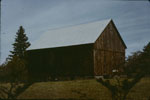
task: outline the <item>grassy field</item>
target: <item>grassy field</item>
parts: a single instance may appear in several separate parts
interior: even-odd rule
[[[88,80],[79,80],[69,81],[51,82],[44,82],[36,83],[31,86],[23,93],[17,98],[22,99],[36,99],[34,98],[43,99],[75,99],[97,99],[101,98],[110,100],[111,98],[110,97],[111,95],[109,91],[99,83],[94,80],[95,79],[92,79]]]
[[[20,95],[19,94],[18,99],[49,99],[70,100],[70,99],[74,100],[79,99],[83,99],[88,100],[86,99],[97,100],[111,100],[111,94],[108,89],[103,86],[94,79],[88,79],[86,80],[82,80],[66,81],[48,82],[41,82],[35,83],[32,85],[27,89]],[[128,96],[128,100],[150,100],[150,78],[144,78],[132,88]]]

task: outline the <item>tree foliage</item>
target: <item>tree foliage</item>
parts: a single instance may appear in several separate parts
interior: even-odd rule
[[[25,59],[25,54],[26,50],[30,45],[30,43],[28,41],[28,37],[26,36],[24,28],[21,26],[20,25],[18,32],[16,34],[15,42],[11,45],[13,45],[13,51],[9,51],[13,54],[8,56],[10,56],[10,60],[6,61],[8,62],[4,64],[4,67],[5,77],[7,77],[7,80],[15,82],[18,81],[22,81],[27,80],[27,75],[28,71],[27,68],[26,64],[27,66],[27,61]]]
[[[133,54],[133,55],[128,57],[127,62],[124,68],[125,72],[125,74],[127,74],[129,76],[135,76],[135,75],[140,73],[141,74],[146,75],[150,75],[150,41],[143,49],[143,51],[138,51],[134,53]]]
[[[0,71],[4,71],[3,72],[0,78],[4,79],[3,80],[3,82],[8,82],[9,86],[6,85],[8,84],[2,83],[5,85],[0,84],[0,99],[14,99],[30,85],[33,83],[28,82],[28,73],[27,66],[26,68],[27,63],[25,59],[25,53],[26,49],[30,46],[30,43],[27,41],[28,39],[25,33],[24,33],[25,31],[23,27],[21,25],[17,33],[16,34],[15,43],[11,44],[13,45],[13,51],[9,51],[13,54],[9,55],[9,61],[8,59],[4,65],[3,63],[3,67],[0,70]],[[20,85],[21,84],[23,85]]]
[[[9,51],[13,54],[8,56],[10,56],[10,60],[11,59],[15,56],[20,57],[18,58],[23,58],[26,50],[30,45],[30,43],[28,41],[28,37],[26,36],[24,28],[21,26],[20,25],[18,32],[16,34],[15,43],[11,44],[13,45],[13,51]]]
[[[27,80],[28,76],[28,71],[26,65],[26,61],[22,59],[18,58],[20,57],[14,56],[12,60],[9,62],[8,63],[5,70],[6,70],[7,75],[9,79],[9,81],[18,82],[16,81],[21,81],[22,82]]]

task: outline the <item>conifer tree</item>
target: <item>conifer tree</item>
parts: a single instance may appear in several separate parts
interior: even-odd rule
[[[0,85],[0,97],[1,95],[0,99],[16,99],[19,94],[23,92],[26,88],[32,84],[28,80],[28,75],[27,62],[25,58],[25,53],[26,49],[30,46],[30,42],[29,44],[28,39],[25,33],[24,27],[20,26],[18,32],[16,34],[15,42],[11,45],[13,45],[13,51],[10,51],[11,53],[12,54],[8,56],[10,57],[6,59],[9,60],[5,62],[7,62],[4,66],[5,69],[4,72],[5,77],[3,77],[7,80],[5,81],[9,81],[10,85],[10,86],[8,89],[6,86]],[[22,86],[20,86],[20,83],[22,83]]]
[[[24,54],[26,50],[30,45],[30,43],[28,41],[28,37],[26,36],[24,28],[21,26],[20,25],[18,32],[16,34],[15,43],[11,44],[13,45],[13,51],[9,51],[13,54],[9,55],[10,56],[10,60],[11,59],[16,56],[22,59],[24,56]]]

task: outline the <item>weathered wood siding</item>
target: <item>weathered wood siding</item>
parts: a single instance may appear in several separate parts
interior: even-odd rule
[[[65,76],[69,77],[80,76],[93,76],[94,74],[94,70],[93,65],[94,67],[93,54],[93,45],[91,44],[85,44],[87,45],[83,45],[73,46],[63,47],[39,50],[28,51],[29,70],[30,75],[35,78],[39,78],[43,79],[50,76],[55,77]]]
[[[125,48],[126,48],[119,34],[112,21],[111,21],[105,29],[100,36],[96,41],[94,45],[94,71],[95,75],[108,75],[112,74],[112,70],[114,69],[118,69],[119,65],[123,63],[125,59]]]

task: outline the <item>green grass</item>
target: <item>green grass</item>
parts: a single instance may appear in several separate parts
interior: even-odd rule
[[[111,100],[111,94],[108,89],[103,86],[94,79],[87,79],[85,80],[80,80],[66,81],[48,82],[39,82],[35,83],[28,88],[21,94],[18,97],[18,99],[55,99],[70,100],[70,99],[74,100],[83,99],[88,100],[86,99],[101,100]],[[149,78],[145,78],[141,79],[141,81],[136,84],[130,91],[130,92],[127,97],[128,99],[126,100],[150,100],[147,98],[150,98],[150,76]],[[9,86],[8,82],[7,84],[2,84],[9,87]]]
[[[140,80],[141,81],[137,83],[130,91],[127,98],[131,100],[150,100],[150,77],[148,78],[143,78]]]
[[[66,81],[48,82],[42,82],[36,83],[31,86],[24,92],[19,96],[18,95],[18,99],[61,99],[65,100],[74,99],[83,99],[104,100],[111,100],[111,94],[108,89],[103,86],[94,79],[88,79],[86,80],[82,80]],[[150,96],[150,78],[144,78],[132,88],[128,96],[128,99],[131,100],[148,100],[148,99]]]
[[[69,99],[91,99],[96,100],[102,99],[109,100],[111,99],[111,95],[107,88],[104,87],[99,83],[95,81],[97,80],[91,79],[87,80],[78,80],[70,81],[52,82],[42,82],[36,83],[31,86],[23,93],[17,98],[22,99]]]

